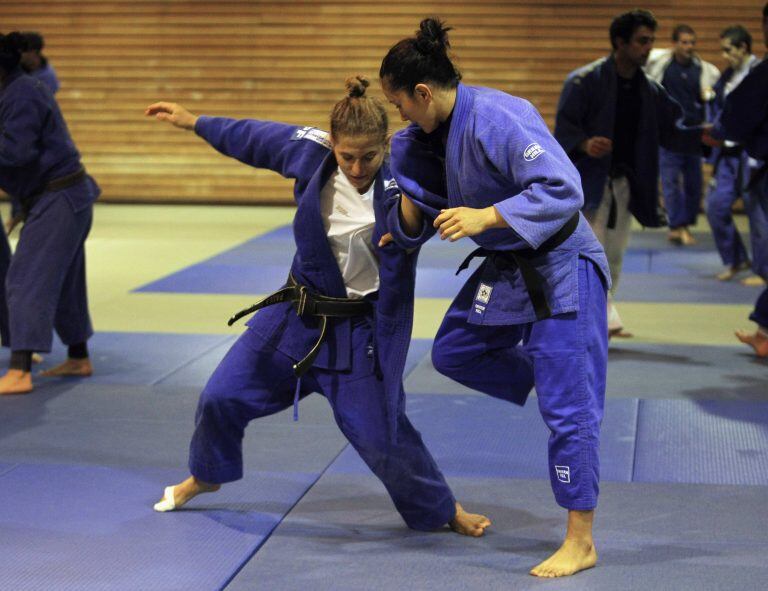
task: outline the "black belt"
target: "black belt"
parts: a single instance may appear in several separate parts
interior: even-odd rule
[[[59,191],[75,185],[82,181],[86,176],[86,170],[82,167],[72,173],[47,182],[41,189],[25,199],[22,199],[22,207],[25,218],[34,206],[40,196],[47,192]]]
[[[320,318],[320,334],[316,342],[304,358],[293,365],[294,372],[297,377],[301,377],[312,365],[327,334],[327,317],[347,318],[366,315],[372,311],[371,303],[366,300],[357,300],[346,298],[337,298],[326,296],[313,292],[306,286],[297,283],[291,274],[289,274],[287,285],[248,308],[238,312],[229,319],[228,324],[230,326],[243,317],[253,313],[260,309],[282,302],[290,301],[299,316],[305,317],[310,316]]]
[[[538,320],[549,318],[552,314],[544,293],[544,279],[535,267],[531,264],[530,259],[543,255],[561,245],[565,240],[571,236],[578,226],[580,215],[578,211],[552,236],[543,243],[536,249],[531,248],[518,250],[500,251],[492,251],[481,247],[469,254],[456,271],[457,275],[469,266],[470,261],[476,257],[484,257],[491,260],[498,270],[519,268]]]

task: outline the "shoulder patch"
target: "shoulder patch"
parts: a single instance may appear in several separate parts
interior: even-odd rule
[[[399,190],[399,186],[394,178],[389,179],[385,180],[384,185],[384,191],[395,190]]]
[[[537,158],[546,151],[536,142],[530,144],[525,148],[523,156],[525,161],[531,162]]]
[[[330,141],[328,132],[319,129],[314,127],[304,127],[296,130],[290,139],[292,141],[305,140],[309,140],[319,144],[329,149],[333,149]]]

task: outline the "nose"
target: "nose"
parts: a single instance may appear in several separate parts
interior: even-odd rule
[[[363,166],[361,161],[359,160],[355,160],[352,165],[351,170],[353,176],[361,176],[363,171]]]

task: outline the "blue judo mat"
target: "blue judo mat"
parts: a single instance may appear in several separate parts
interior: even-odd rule
[[[702,245],[690,248],[671,247],[662,232],[648,232],[633,241],[625,256],[622,281],[616,298],[627,301],[726,303],[753,304],[760,288],[746,288],[735,282],[717,282],[714,277],[723,267],[709,239],[701,238]],[[270,293],[283,284],[295,247],[289,225],[252,239],[227,251],[138,288],[140,292],[242,294],[247,295]],[[468,240],[451,243],[434,238],[421,249],[416,290],[416,297],[453,298],[472,269],[456,276],[454,272],[466,255],[474,249],[475,244]]]

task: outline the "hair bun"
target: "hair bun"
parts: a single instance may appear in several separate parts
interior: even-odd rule
[[[345,80],[345,86],[347,90],[348,97],[355,98],[364,97],[367,87],[371,85],[367,78],[360,75],[350,77]]]
[[[421,53],[425,55],[445,52],[450,46],[447,33],[451,30],[451,27],[445,27],[443,22],[439,18],[431,17],[421,21],[419,29],[416,35],[415,44],[417,50]]]

